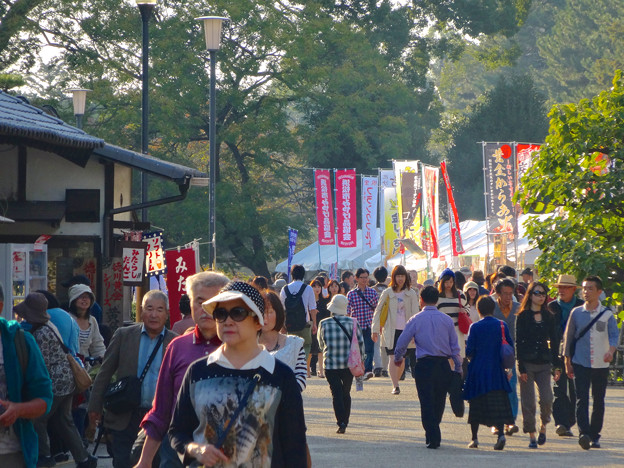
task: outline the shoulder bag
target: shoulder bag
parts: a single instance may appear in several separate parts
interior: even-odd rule
[[[380,328],[384,327],[388,317],[388,313],[390,297],[389,298],[389,294],[382,308],[380,315]]]
[[[515,354],[514,349],[507,341],[505,335],[505,330],[503,321],[500,321],[502,336],[502,342],[500,352],[501,364],[504,369],[513,369],[515,365]]]
[[[104,407],[106,410],[116,414],[120,414],[132,411],[140,406],[141,398],[141,389],[142,383],[163,341],[163,335],[160,335],[158,341],[147,362],[139,378],[135,376],[129,376],[122,378],[111,384],[109,386],[104,396]]]
[[[570,358],[573,358],[575,353],[576,347],[577,342],[585,335],[602,316],[606,311],[611,310],[607,307],[605,307],[586,327],[582,329],[578,336],[573,338],[570,345]]]
[[[350,350],[348,360],[348,366],[353,376],[358,377],[364,375],[365,369],[361,357],[359,345],[357,338],[357,320],[352,317],[353,325],[353,331],[350,336],[345,328],[336,317],[332,317],[336,322],[348,338],[350,342]]]
[[[51,330],[61,346],[68,362],[74,379],[75,387],[75,393],[81,393],[88,389],[92,384],[92,380],[85,368],[80,364],[79,364],[71,353],[69,349],[63,342],[60,336],[55,331],[53,328],[46,324],[47,327]]]
[[[458,318],[458,327],[460,332],[465,335],[468,334],[470,326],[472,322],[469,315],[464,308],[461,301],[461,295],[458,294],[459,309]]]

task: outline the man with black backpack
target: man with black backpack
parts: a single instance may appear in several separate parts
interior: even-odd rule
[[[298,336],[304,339],[304,350],[306,354],[306,359],[309,359],[312,340],[312,334],[316,333],[317,329],[316,318],[317,313],[315,296],[312,287],[303,282],[305,275],[305,268],[301,265],[296,264],[292,266],[291,271],[292,282],[290,283],[281,290],[280,296],[285,308],[286,316],[285,326],[287,330],[288,334]]]

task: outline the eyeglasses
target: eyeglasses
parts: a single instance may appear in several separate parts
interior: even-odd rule
[[[243,307],[235,307],[229,310],[221,307],[217,308],[213,311],[213,317],[217,322],[222,323],[226,321],[229,316],[232,320],[236,322],[241,322],[254,313]]]
[[[538,296],[546,296],[546,292],[542,291],[533,291],[532,294]]]

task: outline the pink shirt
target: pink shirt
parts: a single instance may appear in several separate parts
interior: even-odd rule
[[[141,426],[149,436],[159,441],[163,440],[167,432],[181,385],[187,369],[194,360],[201,359],[215,350],[222,344],[217,336],[207,342],[196,326],[193,332],[177,337],[171,341],[166,350],[159,373],[153,405],[142,421]]]

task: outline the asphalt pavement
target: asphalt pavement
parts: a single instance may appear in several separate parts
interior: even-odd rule
[[[607,387],[605,420],[601,442],[602,448],[585,451],[580,448],[577,437],[571,438],[556,436],[553,422],[548,425],[546,444],[536,449],[528,449],[528,436],[521,432],[507,438],[507,444],[503,452],[493,451],[495,438],[485,426],[480,428],[478,449],[466,448],[471,438],[466,414],[462,419],[454,417],[448,403],[441,427],[442,443],[439,449],[433,450],[425,448],[424,435],[419,415],[420,411],[414,381],[408,377],[400,383],[401,395],[392,395],[390,378],[374,378],[366,382],[363,391],[356,393],[354,384],[351,420],[345,435],[337,435],[329,388],[325,379],[311,377],[303,394],[309,445],[314,468],[355,467],[359,468],[416,466],[421,467],[503,467],[507,468],[518,467],[624,467],[624,387]],[[100,459],[98,467],[112,467],[111,459]],[[521,414],[516,422],[522,428]],[[104,455],[106,450],[100,449],[97,455]],[[56,466],[75,466],[69,463]],[[572,430],[577,434],[576,425]]]

